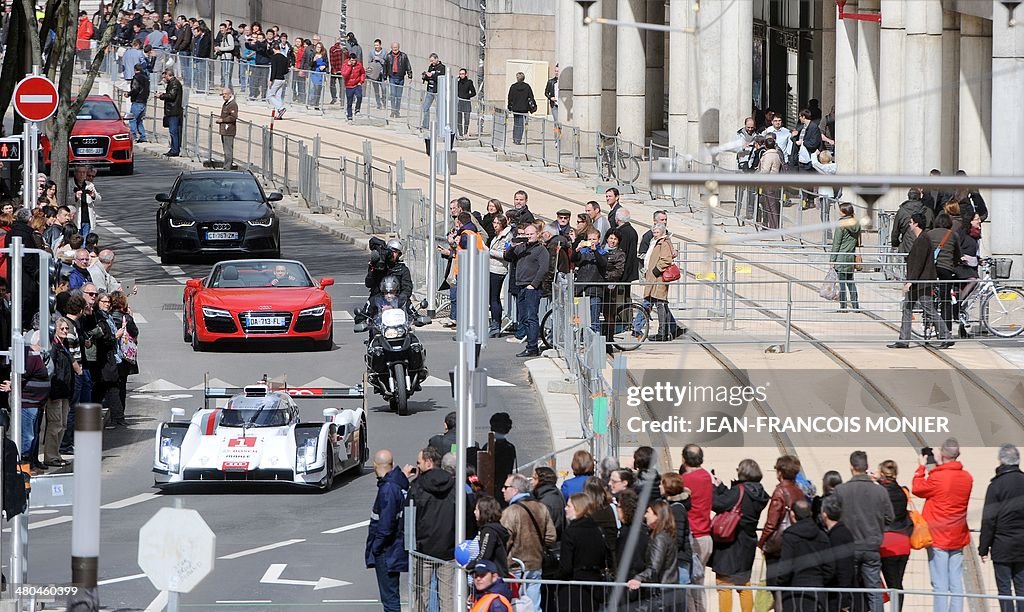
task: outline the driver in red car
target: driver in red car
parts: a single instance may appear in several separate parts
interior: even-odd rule
[[[295,287],[299,286],[299,281],[294,275],[290,274],[287,267],[281,263],[275,266],[273,273],[273,278],[265,285],[268,286]]]

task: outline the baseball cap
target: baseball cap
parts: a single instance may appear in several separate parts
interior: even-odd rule
[[[497,573],[497,568],[494,562],[488,560],[484,560],[475,564],[472,571],[476,574]]]

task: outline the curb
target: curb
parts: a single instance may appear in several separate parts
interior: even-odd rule
[[[570,445],[572,440],[565,437],[568,424],[574,424],[578,427],[579,419],[577,403],[574,394],[562,394],[551,390],[566,383],[567,372],[556,358],[542,357],[525,361],[530,381],[539,397],[551,432],[552,449],[557,450]],[[556,456],[556,471],[568,469],[572,454]]]

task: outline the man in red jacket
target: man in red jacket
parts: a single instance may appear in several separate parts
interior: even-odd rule
[[[360,112],[363,91],[362,87],[366,80],[366,73],[364,68],[355,55],[349,55],[348,62],[342,69],[342,75],[345,84],[346,102],[346,113],[348,122],[353,120],[353,104],[355,115]]]
[[[927,471],[928,455],[922,454],[919,465],[912,482],[913,494],[926,500],[921,514],[928,524],[934,545],[928,549],[929,571],[934,597],[934,611],[962,612],[965,599],[941,594],[964,594],[963,578],[964,548],[970,541],[967,519],[968,504],[974,480],[958,460],[960,449],[956,439],[952,438],[946,440],[939,451],[938,464]]]
[[[710,522],[713,484],[711,474],[702,467],[704,457],[702,448],[695,444],[688,444],[683,448],[682,455],[683,463],[680,470],[684,485],[691,493],[691,506],[688,512],[689,525],[697,547],[696,551],[702,564],[706,565],[714,548],[710,532]],[[703,612],[707,609],[702,590],[688,590],[687,595],[690,609],[696,612]]]
[[[79,12],[77,35],[76,36],[76,56],[82,68],[87,68],[91,58],[91,42],[94,32],[94,27],[88,16],[88,12],[83,10]]]

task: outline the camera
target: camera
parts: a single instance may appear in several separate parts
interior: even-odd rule
[[[923,447],[921,450],[921,455],[926,457],[926,463],[932,465],[936,464],[933,449],[932,447]]]
[[[389,251],[386,242],[373,236],[369,241],[370,254],[369,263],[371,269],[378,272],[383,272],[388,269],[389,261]]]

